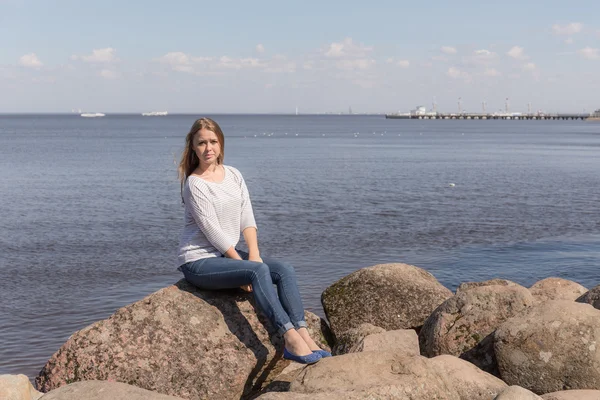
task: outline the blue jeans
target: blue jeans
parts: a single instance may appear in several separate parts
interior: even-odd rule
[[[212,290],[237,288],[244,285],[252,284],[254,296],[258,307],[267,317],[276,328],[278,333],[282,335],[290,329],[295,328],[307,327],[304,316],[304,310],[299,292],[293,267],[287,263],[263,257],[263,263],[248,261],[248,253],[237,250],[243,260],[236,260],[224,257],[215,257],[205,258],[183,264],[180,268],[186,280],[198,288],[205,290]],[[275,292],[274,283],[278,288]]]

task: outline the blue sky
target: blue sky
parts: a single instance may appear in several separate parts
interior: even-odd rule
[[[588,112],[600,106],[600,1],[507,1],[488,3],[480,1],[426,2],[371,1],[313,1],[293,2],[271,1],[134,1],[0,0],[0,112],[69,112],[73,107],[92,112],[133,112],[161,110],[172,112],[246,112],[251,113],[294,112],[296,106],[305,113],[348,111],[349,106],[356,112],[381,112],[406,111],[421,103],[430,107],[435,98],[439,111],[456,111],[459,96],[464,110],[480,111],[485,100],[488,112],[504,108],[505,98],[509,97],[511,111],[542,110],[548,112]]]

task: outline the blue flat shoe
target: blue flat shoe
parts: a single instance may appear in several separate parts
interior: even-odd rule
[[[303,364],[313,364],[319,361],[322,357],[320,354],[314,352],[308,355],[304,356],[299,356],[294,354],[290,352],[285,348],[284,347],[283,358],[285,359],[297,362]]]
[[[321,358],[332,357],[332,354],[329,352],[321,349],[319,350],[313,350],[313,354],[320,354],[321,356]]]

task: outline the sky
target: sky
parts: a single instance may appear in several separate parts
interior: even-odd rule
[[[63,0],[0,0],[0,113],[67,113],[76,108],[88,112],[120,113],[154,111],[177,113],[295,113],[345,112],[366,113],[406,112],[420,104],[444,112],[462,111],[473,112],[504,110],[507,102],[510,112],[590,112],[600,107],[600,1],[444,1],[271,1],[105,0],[85,1]]]

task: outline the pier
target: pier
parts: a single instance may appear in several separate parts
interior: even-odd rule
[[[595,119],[594,114],[520,114],[516,113],[512,114],[487,114],[473,113],[451,114],[437,113],[417,114],[408,113],[404,114],[386,114],[385,119],[440,119],[465,120],[585,120],[589,118]]]

